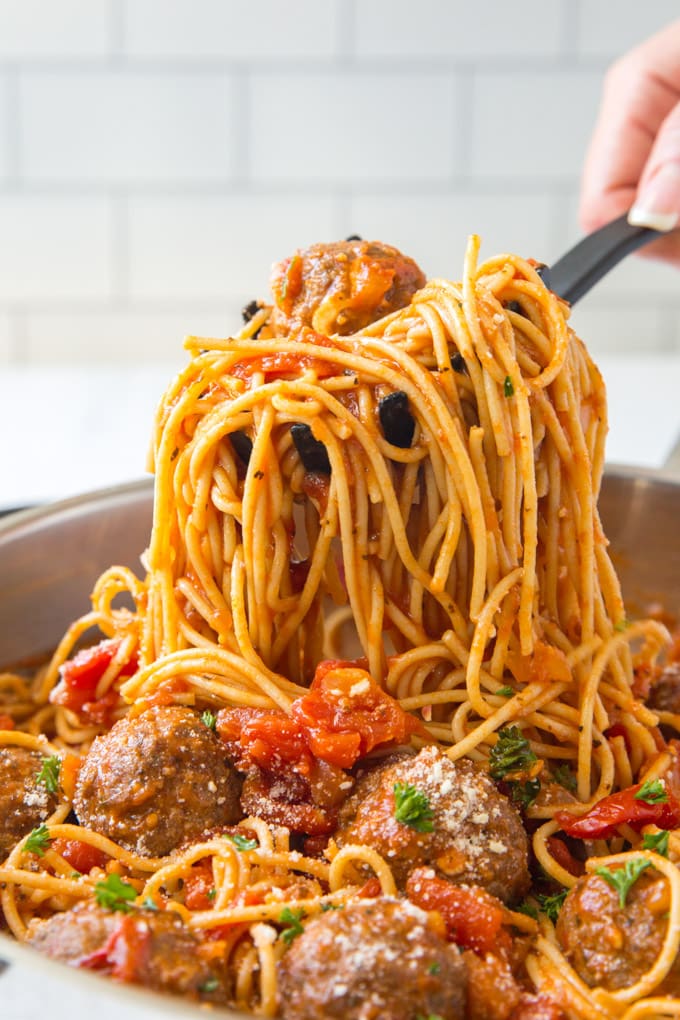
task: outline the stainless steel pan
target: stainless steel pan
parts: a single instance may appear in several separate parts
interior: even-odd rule
[[[149,539],[152,509],[152,483],[145,481],[80,497],[46,508],[21,512],[0,521],[0,668],[53,649],[71,620],[89,610],[89,593],[99,573],[115,562],[141,571],[140,557]],[[599,507],[632,616],[652,602],[661,601],[671,612],[680,612],[680,481],[658,473],[621,469],[606,473]],[[32,1015],[49,987],[68,989],[73,1015],[83,1015],[96,1001],[99,1020],[113,1020],[123,1003],[129,1020],[174,1015],[198,1015],[197,1008],[132,988],[104,987],[94,976],[59,966],[0,935],[0,955],[14,963],[9,980],[0,976],[0,1000],[6,980],[22,989],[22,1016]],[[220,1015],[235,1017],[244,1015],[229,1012]]]

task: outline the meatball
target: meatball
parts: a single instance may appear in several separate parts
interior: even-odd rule
[[[467,760],[453,762],[435,747],[429,746],[412,756],[388,763],[369,772],[359,780],[353,792],[341,809],[335,839],[338,845],[365,844],[377,850],[388,862],[398,886],[403,889],[410,870],[427,864],[453,882],[479,885],[505,902],[515,901],[527,893],[530,883],[528,868],[528,841],[518,811],[498,789],[487,774]],[[432,813],[429,817],[400,820],[397,800],[409,795]],[[401,785],[401,798],[396,788]]]
[[[654,680],[647,698],[647,704],[651,709],[680,715],[680,662],[675,662],[665,666],[658,677]]]
[[[128,913],[108,912],[90,901],[81,903],[44,921],[35,921],[29,926],[28,942],[41,953],[76,967],[94,969],[118,979],[177,994],[222,1003],[229,1001],[226,974],[218,962],[202,955],[202,944],[198,937],[188,929],[174,912],[135,909]]]
[[[94,741],[79,773],[73,803],[79,822],[141,856],[163,856],[185,843],[198,839],[208,830],[235,823],[242,817],[239,801],[239,780],[236,771],[225,760],[224,748],[217,736],[188,708],[172,706],[152,708],[135,718],[127,717],[117,722],[109,732]]]
[[[307,326],[324,335],[353,333],[386,315],[408,305],[414,293],[426,284],[425,276],[414,261],[390,246],[380,243],[357,240],[325,244],[316,244],[275,265],[272,273],[271,284],[275,300],[270,325],[276,335],[285,335],[302,326]]]
[[[22,747],[9,745],[0,748],[0,857],[5,857],[20,839],[51,815],[57,807],[57,796],[49,793],[45,785],[37,779],[45,759],[38,753]]]
[[[580,879],[569,892],[559,915],[556,929],[558,940],[570,963],[586,984],[614,990],[633,985],[652,966],[660,951],[667,929],[670,898],[667,884],[661,876],[648,871],[640,876],[629,889],[624,906],[620,905],[618,891],[597,874],[591,874]],[[674,995],[680,994],[680,965],[677,961],[657,992]]]
[[[465,1008],[466,988],[466,971],[462,956],[454,945],[447,943],[434,926],[432,916],[405,901],[382,898],[351,903],[341,909],[320,914],[306,923],[303,933],[294,941],[279,963],[279,1007],[283,1020],[316,1020],[320,1017],[342,1020],[414,1020],[418,1017],[438,1016],[443,1020],[462,1020]]]

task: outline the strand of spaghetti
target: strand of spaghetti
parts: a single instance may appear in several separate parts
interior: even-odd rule
[[[369,846],[363,845],[348,844],[338,851],[331,863],[328,878],[328,882],[331,892],[336,892],[343,887],[343,878],[346,867],[359,861],[370,866],[380,883],[382,895],[389,896],[397,896],[397,889],[392,872],[384,858]]]
[[[506,723],[512,720],[523,718],[526,713],[534,710],[546,701],[551,701],[566,689],[566,684],[545,684],[538,682],[532,682],[506,702],[503,706],[468,732],[453,732],[454,746],[447,750],[447,754],[453,761],[467,755],[494,734]],[[467,709],[466,716],[472,707],[469,701],[460,709]]]
[[[624,632],[615,634],[606,642],[595,658],[587,682],[581,691],[580,704],[581,720],[578,747],[578,794],[580,801],[588,801],[591,795],[591,756],[593,737],[593,721],[598,688],[604,670],[609,660],[620,648],[641,636],[648,630],[648,624],[640,624],[634,623]]]
[[[489,596],[479,615],[476,623],[467,665],[466,682],[469,698],[474,710],[482,718],[486,718],[489,714],[488,707],[481,695],[479,672],[486,648],[491,636],[492,625],[494,616],[499,610],[505,598],[516,585],[521,582],[524,569],[517,567],[502,579],[498,583]]]
[[[275,1017],[277,1010],[277,982],[276,969],[277,959],[273,948],[278,936],[277,931],[269,925],[257,923],[250,927],[250,933],[257,951],[260,993],[260,1004],[258,1012],[265,1017]]]

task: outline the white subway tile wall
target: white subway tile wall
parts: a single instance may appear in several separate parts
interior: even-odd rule
[[[0,364],[183,363],[182,338],[187,333],[226,334],[238,326],[240,307],[254,296],[265,296],[270,264],[298,246],[355,232],[392,242],[415,256],[430,275],[459,276],[467,233],[481,233],[484,256],[506,249],[551,262],[580,234],[577,218],[579,175],[606,68],[613,59],[678,16],[677,0],[541,0],[468,2],[460,0],[286,0],[0,0]],[[574,311],[574,322],[596,352],[680,349],[680,275],[648,260],[630,259]]]

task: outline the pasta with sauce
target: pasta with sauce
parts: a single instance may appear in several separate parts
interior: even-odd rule
[[[255,305],[236,337],[187,339],[189,362],[161,399],[153,431],[154,517],[143,577],[114,566],[95,582],[91,611],[71,626],[49,664],[34,677],[0,674],[0,772],[13,799],[0,841],[3,916],[13,935],[69,962],[181,994],[288,1020],[322,1016],[425,1016],[515,1019],[680,1015],[680,903],[677,867],[680,794],[676,744],[664,738],[644,689],[661,677],[669,633],[656,619],[629,623],[597,510],[607,424],[605,390],[598,371],[568,323],[568,307],[544,286],[537,264],[506,254],[478,264],[479,239],[468,243],[462,282],[426,280],[414,262],[388,246],[359,241],[313,246],[274,267],[272,305]],[[651,948],[636,964],[632,947],[603,950],[587,906],[593,899],[612,930],[625,928],[627,909]],[[103,640],[80,648],[94,628]]]

